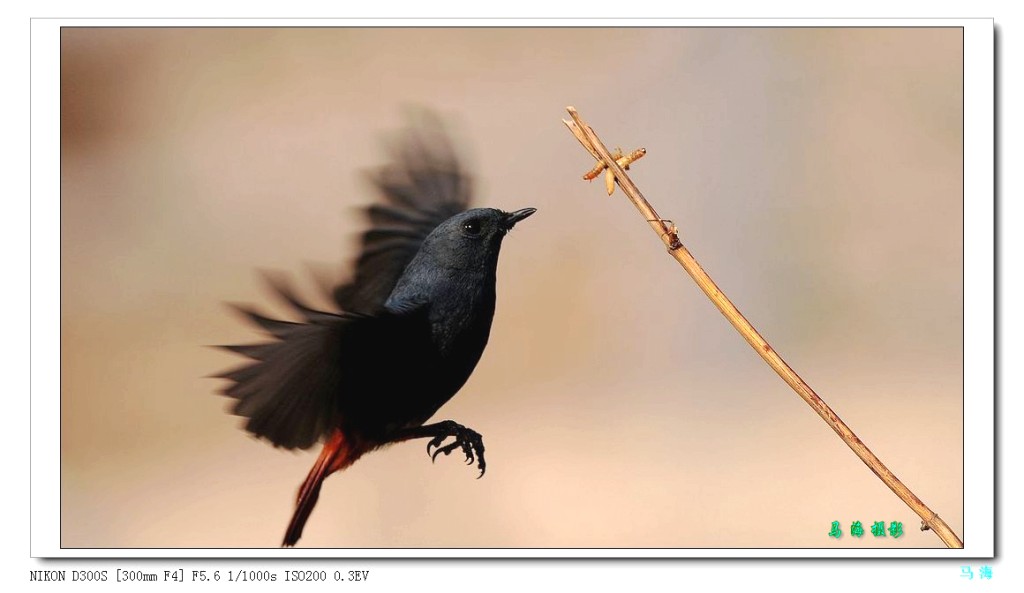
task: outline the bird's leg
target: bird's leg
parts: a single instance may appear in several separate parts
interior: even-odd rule
[[[420,438],[431,438],[427,445],[427,452],[434,461],[439,454],[448,455],[457,448],[461,448],[466,457],[467,464],[471,464],[475,461],[480,471],[478,478],[483,476],[486,468],[486,463],[484,457],[484,447],[481,435],[475,431],[450,420],[446,420],[438,423],[404,429],[398,432],[389,442],[398,442]],[[443,446],[441,444],[449,437],[453,437],[455,441]],[[431,453],[432,448],[436,449]]]

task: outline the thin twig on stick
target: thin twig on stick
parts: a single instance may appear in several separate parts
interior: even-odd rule
[[[562,121],[590,154],[602,162],[613,175],[620,186],[644,218],[666,245],[671,255],[678,261],[699,287],[734,327],[765,361],[837,434],[871,470],[906,504],[922,519],[923,525],[932,530],[950,548],[963,548],[963,542],[942,519],[929,508],[888,469],[835,413],[797,374],[775,351],[723,293],[680,241],[677,229],[670,221],[662,219],[619,165],[593,130],[580,117],[571,105],[567,110],[572,119]]]

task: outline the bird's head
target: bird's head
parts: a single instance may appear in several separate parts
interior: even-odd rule
[[[422,249],[431,254],[433,261],[445,267],[463,269],[482,269],[495,266],[503,238],[517,223],[536,212],[536,208],[524,208],[511,213],[489,208],[477,208],[462,212],[450,218],[436,227],[425,240]]]

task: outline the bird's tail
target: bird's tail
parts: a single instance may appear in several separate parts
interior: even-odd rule
[[[296,507],[282,543],[282,547],[290,547],[295,545],[301,537],[304,526],[317,502],[322,484],[326,477],[351,465],[362,455],[362,451],[352,446],[345,438],[341,431],[335,430],[325,444],[317,461],[314,465],[298,492]]]

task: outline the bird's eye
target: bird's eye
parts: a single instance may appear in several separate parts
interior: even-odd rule
[[[463,230],[468,234],[472,236],[476,236],[480,234],[481,230],[481,226],[479,221],[475,220],[464,222],[463,226]]]

